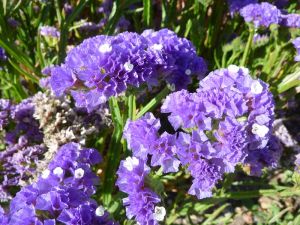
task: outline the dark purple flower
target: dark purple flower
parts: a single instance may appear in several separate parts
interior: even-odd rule
[[[176,34],[165,29],[158,32],[147,31],[140,35],[128,32],[121,33],[116,36],[106,36],[102,35],[87,39],[81,44],[70,51],[67,56],[64,64],[51,69],[50,86],[57,96],[66,93],[71,93],[78,107],[85,107],[90,111],[96,108],[101,104],[107,101],[109,97],[118,95],[126,90],[128,86],[138,87],[143,84],[147,84],[150,87],[159,85],[163,80],[175,85],[179,89],[186,87],[191,80],[190,75],[202,76],[206,71],[206,64],[202,58],[197,56],[194,46],[187,40],[183,38],[179,38]]]
[[[134,218],[139,224],[144,225],[149,224],[158,225],[158,221],[163,221],[165,214],[165,208],[157,206],[161,201],[158,195],[149,188],[146,184],[147,176],[149,175],[150,169],[143,160],[135,157],[127,157],[126,160],[122,160],[117,173],[118,177],[116,184],[119,187],[120,191],[125,192],[129,196],[123,199],[123,203],[126,208],[126,214],[129,219]]]
[[[10,204],[10,210],[8,216],[8,224],[45,224],[55,224],[59,222],[70,225],[78,224],[103,224],[112,225],[116,224],[108,218],[108,215],[102,207],[98,207],[95,200],[91,199],[91,195],[95,192],[95,186],[98,182],[98,177],[91,171],[91,166],[100,162],[101,158],[98,152],[94,149],[81,148],[79,144],[73,143],[69,143],[61,147],[57,155],[46,170],[42,174],[37,181],[30,185],[22,188],[12,200]]]
[[[7,60],[7,56],[6,53],[4,49],[0,47],[0,61],[6,61]]]

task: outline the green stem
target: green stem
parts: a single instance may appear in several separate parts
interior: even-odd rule
[[[121,156],[122,149],[122,145],[121,138],[122,140],[123,121],[121,115],[120,109],[118,105],[117,99],[113,97],[112,96],[109,100],[109,104],[111,115],[112,113],[112,118],[114,125],[114,130],[109,147],[108,151],[107,160],[107,164],[106,166],[103,187],[103,202],[107,207],[111,201],[111,197],[114,187],[114,185],[116,177],[116,172]]]
[[[246,66],[247,62],[251,49],[253,41],[253,36],[254,38],[255,31],[253,27],[253,26],[250,25],[249,28],[249,35],[245,50],[242,58],[241,65],[242,66]]]
[[[129,95],[128,100],[128,116],[131,120],[135,120],[136,108],[136,99],[135,95],[131,95],[133,94]]]
[[[160,104],[162,99],[166,97],[169,93],[170,92],[170,88],[168,85],[154,98],[144,107],[137,113],[136,118],[137,119],[144,115],[147,112],[151,110],[157,106],[159,104]]]

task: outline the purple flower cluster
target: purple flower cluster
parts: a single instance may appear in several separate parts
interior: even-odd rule
[[[246,6],[250,4],[255,4],[259,2],[256,0],[228,0],[227,3],[228,1],[229,10],[232,17],[234,14],[239,12],[240,10],[241,9]]]
[[[60,37],[60,33],[55,27],[47,26],[42,26],[40,29],[40,35],[47,37],[58,38]]]
[[[300,28],[300,15],[298,14],[288,14],[286,15],[282,15],[282,18],[281,25],[288,27],[296,28]]]
[[[265,26],[263,27],[268,27],[272,24],[278,24],[281,20],[281,13],[279,9],[275,6],[271,4],[266,2],[263,2],[259,4],[258,3],[254,4],[249,4],[241,9],[240,13],[244,18],[246,22],[253,22],[255,26],[256,27]]]
[[[200,82],[200,86],[196,93],[189,93],[185,89],[168,95],[161,108],[161,112],[168,113],[168,120],[177,133],[172,135],[165,132],[161,135],[159,120],[150,113],[135,121],[128,121],[124,130],[124,137],[127,141],[128,148],[132,149],[133,155],[146,161],[148,156],[151,156],[151,166],[161,166],[164,172],[176,172],[181,164],[187,168],[193,178],[193,183],[189,191],[190,194],[195,195],[199,198],[211,197],[213,187],[222,177],[224,173],[233,172],[237,164],[250,165],[251,174],[258,175],[263,167],[274,167],[281,153],[280,145],[275,145],[274,139],[271,135],[274,116],[274,105],[271,93],[269,92],[267,84],[261,81],[251,78],[248,69],[231,65],[226,69],[222,69],[211,72],[207,77]]]
[[[292,41],[294,42],[292,42],[297,52],[297,56],[293,59],[298,62],[300,61],[300,37],[297,38]]]
[[[0,61],[6,61],[7,60],[7,56],[4,49],[0,47]]]
[[[126,207],[126,214],[129,219],[135,218],[138,223],[142,225],[157,225],[159,221],[163,221],[165,214],[165,208],[157,206],[161,201],[159,196],[148,187],[146,183],[148,174],[150,173],[150,168],[146,165],[144,160],[133,157],[129,157],[121,161],[119,169],[117,173],[118,177],[116,184],[122,192],[125,192],[129,196],[123,199],[123,203]]]
[[[43,225],[54,225],[58,223],[63,223],[69,225],[84,225],[99,224],[103,225],[108,224],[112,225],[116,223],[109,219],[108,214],[101,205],[98,207],[96,201],[91,199],[91,195],[95,193],[95,185],[99,182],[98,177],[91,171],[91,166],[101,161],[100,154],[94,149],[81,148],[79,144],[73,143],[68,143],[60,148],[59,152],[49,166],[43,173],[37,182],[23,188],[17,194],[12,200],[10,204],[10,210],[5,216],[8,224],[15,225],[23,224],[26,225],[32,224]]]
[[[2,131],[6,148],[2,151],[0,151],[0,164],[2,169],[0,172],[0,178],[1,176],[0,185],[1,188],[6,194],[0,198],[3,202],[9,198],[10,187],[24,185],[25,181],[28,181],[35,169],[35,165],[42,155],[46,150],[42,144],[43,136],[39,129],[39,123],[33,118],[34,106],[31,99],[27,99],[16,105],[12,104],[7,100],[1,99],[0,102],[0,131]]]
[[[179,38],[176,34],[166,29],[156,32],[147,30],[141,35],[134,33],[126,32],[113,36],[108,36],[102,35],[87,39],[81,44],[70,51],[63,65],[51,68],[50,86],[57,96],[70,92],[75,100],[78,107],[85,107],[90,111],[106,101],[109,97],[118,95],[126,90],[128,86],[138,87],[142,84],[146,83],[150,86],[158,85],[160,80],[165,80],[174,85],[179,89],[186,86],[191,80],[190,75],[202,76],[206,71],[206,64],[202,58],[197,56],[194,46],[187,40],[183,38]]]
[[[286,14],[279,9],[274,5],[267,2],[257,3],[257,1],[241,1],[229,0],[229,4],[231,15],[237,11],[243,16],[246,22],[251,22],[257,27],[262,27],[260,26],[268,27],[272,24],[276,24],[288,27],[295,28],[300,28],[300,14]],[[283,5],[284,3],[277,2],[279,6]]]

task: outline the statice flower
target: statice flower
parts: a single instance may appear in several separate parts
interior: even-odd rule
[[[165,132],[161,136],[159,133],[160,125],[160,121],[154,117],[153,113],[148,113],[138,120],[134,121],[128,120],[125,126],[123,136],[127,140],[128,148],[132,150],[134,156],[143,160],[147,161],[148,156],[152,156],[151,161],[151,166],[161,166],[164,173],[173,172],[177,172],[180,164],[180,162],[176,157],[176,152],[177,150],[175,145],[176,139],[174,135],[171,135]]]
[[[0,171],[1,183],[1,188],[6,194],[1,195],[1,200],[4,201],[10,198],[10,189],[13,187],[24,186],[32,177],[36,169],[36,164],[42,157],[46,150],[45,146],[42,143],[43,139],[43,135],[39,129],[39,123],[33,118],[34,106],[31,99],[26,99],[16,105],[10,103],[6,100],[1,100],[1,127],[2,135],[4,135],[4,141],[5,149],[0,152],[0,163],[2,170]]]
[[[293,59],[298,62],[300,61],[300,37],[297,38],[292,41],[294,42],[292,42],[297,52],[297,56]]]
[[[149,42],[149,48],[155,55],[159,55],[165,62],[158,62],[157,68],[162,75],[162,79],[166,79],[170,84],[174,84],[177,90],[186,88],[189,83],[191,83],[191,76],[196,75],[199,79],[203,78],[207,71],[207,67],[206,63],[203,58],[199,57],[196,52],[195,48],[191,42],[184,38],[179,38],[176,33],[167,29],[162,29],[156,32],[153,30],[145,30],[142,34]]]
[[[282,15],[282,20],[280,24],[287,27],[295,28],[299,28],[300,26],[300,15],[298,14],[289,14],[285,15]]]
[[[57,28],[49,26],[42,26],[40,29],[40,34],[43,36],[47,37],[58,38],[60,37],[60,33],[57,29]]]
[[[254,4],[259,2],[256,0],[228,0],[229,10],[232,17],[236,12],[237,14],[240,10],[241,9],[246,6],[250,4]]]
[[[271,133],[274,114],[274,104],[270,93],[267,84],[259,80],[252,79],[247,69],[229,65],[228,69],[224,69],[213,71],[204,79],[200,82],[200,86],[196,93],[189,93],[186,91],[177,92],[169,95],[162,106],[162,112],[166,113],[170,113],[169,120],[175,129],[184,129],[185,133],[180,132],[178,142],[178,154],[182,163],[189,166],[188,168],[194,178],[193,184],[189,192],[198,196],[198,198],[207,197],[211,195],[211,189],[220,178],[224,172],[233,172],[235,166],[239,163],[244,163],[247,156],[252,150],[264,148],[268,143]],[[201,179],[198,178],[198,168],[207,168],[206,171]]]
[[[134,218],[139,224],[144,225],[157,225],[159,221],[163,221],[166,213],[164,207],[159,206],[160,201],[161,203],[160,197],[147,186],[147,177],[150,172],[150,168],[146,165],[144,160],[133,157],[129,157],[121,161],[120,166],[117,173],[118,177],[116,184],[119,187],[120,191],[125,192],[129,196],[123,199],[123,203],[126,208],[126,214],[129,219]]]
[[[98,178],[91,169],[91,166],[100,162],[101,158],[98,152],[94,149],[90,149],[84,148],[80,150],[81,146],[75,143],[69,143],[61,147],[57,155],[40,177],[37,182],[23,188],[17,194],[12,200],[10,204],[10,209],[8,215],[8,224],[16,225],[19,224],[53,224],[62,223],[70,225],[78,224],[108,224],[116,224],[110,219],[102,206],[98,207],[96,201],[91,199],[91,195],[95,193],[95,185],[99,182]]]
[[[4,49],[0,47],[0,61],[6,61],[7,60],[7,56]]]
[[[128,121],[124,130],[124,137],[127,141],[128,148],[132,150],[134,156],[146,160],[151,156],[151,166],[161,166],[165,173],[178,171],[180,164],[186,167],[193,178],[193,183],[189,191],[190,194],[195,195],[199,198],[204,198],[212,195],[212,189],[225,173],[234,172],[236,164],[243,164],[249,166],[252,171],[260,171],[264,167],[271,167],[275,166],[281,152],[279,148],[273,146],[274,140],[270,141],[272,132],[272,125],[274,118],[274,104],[272,96],[268,89],[268,85],[262,81],[253,79],[250,75],[248,69],[231,65],[226,69],[222,69],[211,72],[206,78],[200,81],[199,89],[194,93],[190,93],[186,90],[175,92],[167,96],[161,108],[161,113],[167,113],[169,121],[176,133],[170,134],[161,130],[160,123],[152,114],[147,114],[143,117],[135,121]],[[267,154],[259,154],[264,151],[268,152],[274,156],[260,166],[256,165],[255,160],[260,161]],[[251,173],[257,175],[260,173]]]
[[[271,4],[266,2],[262,2],[262,3],[253,4],[249,4],[241,9],[240,13],[244,18],[246,22],[250,22],[254,24],[255,27],[262,27],[260,26],[268,27],[272,24],[279,24],[281,20],[281,13],[279,9],[275,6]]]
[[[4,126],[6,126],[8,124],[9,120],[10,113],[11,103],[9,100],[5,99],[0,99],[0,130],[3,130]]]
[[[274,168],[278,167],[280,158],[282,153],[282,147],[280,143],[279,139],[274,136],[271,136],[267,145],[263,148],[250,151],[245,161],[245,164],[249,164],[250,166],[250,175],[259,176],[262,174],[262,169],[265,168]]]
[[[64,64],[51,68],[50,86],[58,97],[66,93],[71,93],[78,107],[85,107],[90,111],[107,101],[109,97],[118,95],[126,90],[128,86],[138,87],[143,84],[147,84],[150,87],[159,85],[161,80],[165,80],[179,88],[185,87],[190,81],[190,75],[195,74],[199,76],[206,71],[206,65],[203,59],[197,56],[194,48],[188,40],[177,37],[173,32],[166,30],[159,32],[148,31],[140,35],[136,33],[125,32],[114,36],[108,36],[102,35],[87,39],[83,43],[71,50],[67,56]]]

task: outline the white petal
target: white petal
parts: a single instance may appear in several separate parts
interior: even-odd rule
[[[134,65],[129,62],[126,62],[124,65],[124,67],[127,72],[131,72],[133,70],[134,66]]]
[[[264,138],[269,131],[269,128],[268,127],[264,125],[260,125],[255,123],[255,124],[252,125],[252,133],[257,135],[262,138],[263,136]]]
[[[105,53],[113,51],[112,50],[112,46],[109,44],[107,43],[99,46],[99,50],[101,53]]]
[[[234,65],[229,65],[228,67],[228,71],[233,73],[237,73],[238,72],[240,68],[238,66]]]
[[[98,206],[95,212],[96,216],[99,216],[100,217],[104,215],[105,211],[104,207],[103,206],[99,206],[99,208]]]
[[[190,74],[191,76],[192,71],[190,69],[186,69],[185,72],[185,74],[189,76]]]
[[[63,173],[64,172],[62,168],[60,167],[56,167],[53,171],[54,174],[58,176],[61,176]]]
[[[79,168],[75,170],[74,173],[74,177],[77,179],[79,179],[83,177],[84,175],[84,170],[81,168]]]
[[[260,83],[260,82],[256,80],[257,81],[254,81],[251,85],[251,92],[254,94],[258,94],[262,93],[263,89],[263,87]]]
[[[164,207],[155,206],[154,215],[153,215],[155,220],[159,221],[163,221],[166,214],[166,211]]]
[[[47,169],[43,171],[41,176],[43,179],[47,179],[50,174],[50,170]]]
[[[135,157],[127,157],[124,163],[124,167],[129,171],[132,171],[136,165],[137,166],[139,164],[139,160]]]

